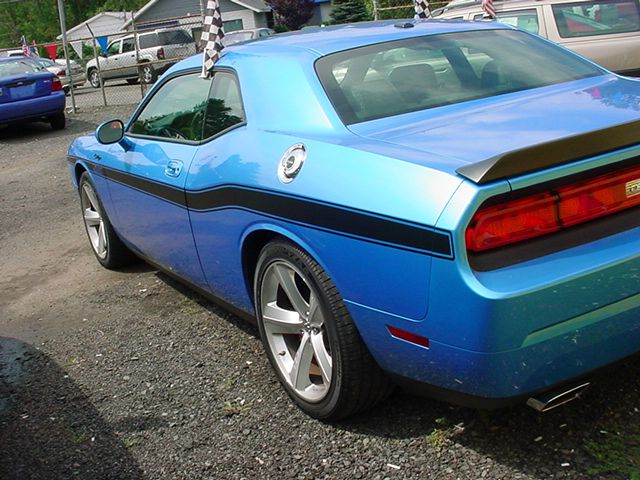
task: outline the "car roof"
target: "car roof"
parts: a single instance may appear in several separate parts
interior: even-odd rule
[[[497,27],[495,23],[474,23],[445,20],[420,20],[408,19],[406,20],[392,20],[356,23],[314,28],[312,27],[294,32],[270,36],[253,42],[246,42],[241,48],[261,48],[273,49],[302,48],[323,55],[377,43],[413,37],[465,31],[504,28],[509,28],[501,25]]]

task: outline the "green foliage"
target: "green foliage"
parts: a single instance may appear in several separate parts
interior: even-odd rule
[[[56,0],[24,0],[19,2],[9,3],[0,3],[0,48],[20,48],[20,37],[24,35],[30,44],[34,39],[37,43],[53,42],[60,33],[59,19]],[[102,11],[133,11],[145,4],[147,0],[65,0],[64,3],[68,30]]]
[[[379,11],[378,17],[380,20],[389,19],[394,19],[413,18],[415,13],[412,0],[378,0],[378,7],[386,9]],[[445,0],[443,1],[430,1],[429,6],[432,11],[447,4],[450,0]],[[374,17],[373,0],[364,0],[367,12],[372,19]],[[386,8],[392,8],[387,10]]]
[[[340,24],[343,23],[349,23],[370,20],[371,16],[367,12],[365,7],[364,0],[333,0],[332,4],[333,8],[331,13],[332,23]]]

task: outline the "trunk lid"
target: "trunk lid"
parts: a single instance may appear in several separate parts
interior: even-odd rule
[[[47,96],[51,94],[51,86],[54,75],[49,72],[44,71],[35,73],[14,75],[0,78],[0,104],[30,99]]]
[[[452,173],[462,168],[507,156],[509,152],[522,151],[544,144],[552,145],[588,132],[594,132],[640,120],[640,81],[621,78],[613,75],[607,75],[503,95],[352,125],[348,128],[364,138],[394,145],[405,159]],[[517,174],[532,170],[522,159],[523,155],[519,155],[517,161],[523,163],[515,168]],[[633,143],[640,143],[640,127]],[[619,144],[618,149],[630,145]],[[568,157],[565,162],[578,159]],[[554,159],[555,163],[565,163]]]

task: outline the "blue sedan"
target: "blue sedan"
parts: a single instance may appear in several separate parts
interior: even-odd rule
[[[301,409],[315,418],[338,420],[381,402],[396,384],[456,403],[490,408],[521,401],[545,411],[578,396],[595,370],[640,352],[640,81],[623,78],[541,38],[495,22],[402,21],[330,27],[271,37],[227,48],[208,79],[200,78],[201,57],[192,57],[175,66],[154,86],[126,124],[116,119],[100,126],[95,135],[80,137],[69,148],[69,171],[79,194],[86,231],[95,256],[105,268],[118,268],[140,257],[244,317],[256,322],[268,357],[284,389]]]
[[[45,121],[50,123],[53,129],[57,130],[65,128],[65,96],[60,79],[55,75],[43,69],[27,57],[11,57],[9,58],[0,58],[0,125],[20,122],[37,121]]]

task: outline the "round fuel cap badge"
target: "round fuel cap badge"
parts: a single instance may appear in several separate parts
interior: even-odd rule
[[[278,165],[278,177],[281,182],[286,183],[291,183],[299,173],[306,159],[306,150],[304,144],[296,144],[287,149],[287,150],[282,157]]]

